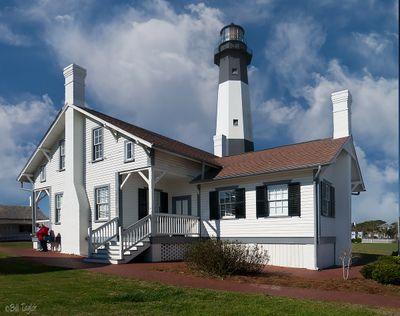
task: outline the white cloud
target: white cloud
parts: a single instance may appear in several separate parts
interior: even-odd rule
[[[0,202],[4,200],[21,199],[25,194],[18,190],[19,185],[16,181],[17,175],[21,170],[35,146],[32,142],[34,137],[40,137],[47,129],[56,113],[55,109],[51,100],[46,94],[42,98],[33,97],[25,98],[25,101],[14,104],[11,104],[0,97],[0,159],[2,168],[5,172],[0,173],[0,180],[2,184],[0,194]]]
[[[97,108],[121,117],[138,125],[207,149],[211,149],[211,141],[214,127],[215,100],[217,95],[218,67],[212,64],[212,58],[216,37],[222,25],[220,12],[203,4],[189,5],[183,13],[178,14],[164,1],[145,2],[145,9],[129,8],[111,18],[106,22],[98,22],[89,29],[85,29],[77,20],[74,24],[59,24],[49,23],[46,27],[46,37],[57,57],[61,67],[74,62],[88,69],[87,82],[88,94],[94,101],[93,105]]]
[[[384,154],[391,159],[397,160],[398,132],[398,81],[393,79],[374,78],[368,73],[361,77],[347,74],[343,68],[337,61],[333,60],[328,64],[326,75],[315,74],[315,84],[307,86],[301,91],[301,96],[306,100],[307,106],[301,107],[296,103],[289,105],[285,105],[281,102],[277,105],[275,100],[265,102],[257,108],[258,120],[267,120],[268,124],[277,125],[287,128],[290,136],[296,141],[302,141],[332,136],[332,107],[330,97],[332,92],[348,88],[353,95],[352,114],[352,127],[355,138],[360,145]],[[286,116],[286,120],[277,120],[276,117]]]
[[[322,28],[310,17],[300,16],[287,21],[276,24],[272,38],[268,42],[265,53],[268,62],[278,76],[277,80],[288,89],[291,94],[297,96],[299,92],[298,90],[303,88],[306,83],[311,77],[312,72],[319,69],[323,64],[318,52],[324,43],[326,35]]]
[[[381,171],[383,170],[374,163],[367,160],[367,157],[365,153],[360,147],[356,146],[357,154],[363,175],[367,190],[366,192],[363,192],[358,196],[353,197],[353,218],[358,222],[367,219],[381,219],[391,223],[397,217],[399,204],[398,195],[395,194],[393,186],[393,181],[397,181],[397,174],[394,169]]]
[[[26,36],[18,34],[11,30],[10,27],[5,24],[0,23],[0,43],[3,43],[8,45],[17,46],[26,46],[30,44],[30,41]]]
[[[382,37],[382,35],[373,32],[368,34],[364,34],[356,32],[354,32],[353,35],[354,38],[360,46],[361,43],[363,49],[359,50],[365,52],[365,54],[369,54],[371,50],[376,54],[380,54],[381,53],[390,45],[390,41],[386,38]],[[368,48],[368,51],[365,51],[365,48]]]

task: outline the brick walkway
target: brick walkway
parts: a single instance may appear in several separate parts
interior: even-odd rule
[[[296,288],[277,286],[262,284],[241,283],[227,280],[213,279],[185,275],[172,272],[157,271],[172,263],[138,263],[119,265],[107,265],[87,263],[83,262],[82,257],[49,252],[45,253],[35,251],[31,249],[11,248],[0,248],[0,251],[36,262],[48,265],[76,269],[83,269],[95,272],[126,277],[139,280],[158,282],[171,285],[198,288],[228,291],[246,293],[250,293],[306,299],[329,301],[346,303],[387,307],[400,308],[400,300],[398,296],[390,296],[350,292],[314,290],[315,289]],[[301,269],[291,269],[271,267],[275,271],[284,271],[299,276],[328,279],[334,276],[341,276],[340,269],[332,269],[321,271],[313,271]],[[357,271],[356,272],[356,277],[361,277]]]

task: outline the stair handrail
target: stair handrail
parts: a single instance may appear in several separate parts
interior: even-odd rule
[[[120,247],[121,255],[128,250],[143,240],[151,235],[151,221],[152,215],[147,215],[130,226],[123,230],[120,236]]]
[[[93,230],[89,229],[89,236],[90,250],[93,251],[97,250],[100,247],[104,245],[109,241],[114,238],[118,235],[118,217],[115,217],[97,228]]]

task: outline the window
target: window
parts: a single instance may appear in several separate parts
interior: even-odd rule
[[[40,175],[38,176],[40,176],[40,180],[41,182],[45,182],[46,180],[46,166],[44,165],[43,164],[40,168],[40,172],[39,170]]]
[[[65,168],[65,140],[61,140],[59,144],[59,168],[60,170],[64,170]]]
[[[109,188],[110,187],[106,186],[104,187],[100,187],[95,189],[95,200],[96,206],[95,204],[96,212],[96,220],[108,220],[109,216]]]
[[[290,216],[300,216],[301,212],[300,193],[300,183],[280,183],[256,187],[256,207],[257,217]]]
[[[134,160],[134,146],[133,142],[129,141],[126,141],[125,144],[125,162],[135,161]]]
[[[321,214],[322,216],[331,217],[335,217],[335,190],[333,186],[329,183],[326,181],[322,181],[320,184],[320,198]]]
[[[238,119],[233,119],[233,126],[238,126]]]
[[[238,218],[245,218],[245,189],[241,188],[242,189],[228,189],[210,192],[210,196],[209,200],[210,206],[210,219],[216,219],[223,218],[221,219]]]
[[[61,222],[61,212],[62,204],[63,194],[61,193],[55,195],[55,222],[56,224],[60,224]]]
[[[234,75],[238,75],[238,69],[236,68],[232,68],[232,74]]]
[[[103,160],[103,128],[100,127],[93,130],[93,161]]]
[[[272,185],[268,186],[267,192],[269,208],[269,216],[287,216],[288,214],[288,185],[286,184],[280,184],[276,185]]]
[[[234,218],[235,216],[236,197],[235,190],[226,190],[224,191],[219,191],[219,203],[220,217],[223,218]]]

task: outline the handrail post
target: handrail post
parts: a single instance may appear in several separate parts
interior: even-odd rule
[[[123,239],[122,230],[122,226],[120,226],[118,227],[119,241],[119,252],[120,258],[122,261],[123,257]]]
[[[88,227],[88,257],[91,257],[92,251],[92,228],[90,227]]]

